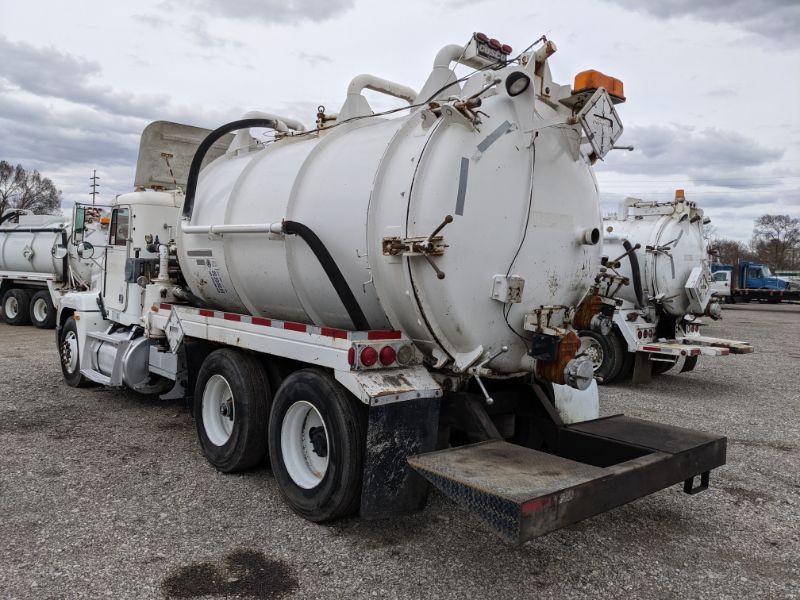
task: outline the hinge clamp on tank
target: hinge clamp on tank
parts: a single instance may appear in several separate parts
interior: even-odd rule
[[[426,259],[437,275],[438,279],[444,279],[445,275],[433,261],[432,256],[442,256],[448,246],[444,242],[444,238],[439,234],[444,227],[453,221],[453,216],[448,214],[439,226],[428,236],[406,238],[396,237],[385,237],[382,241],[382,252],[384,256],[395,256],[399,255],[412,256],[421,256]]]

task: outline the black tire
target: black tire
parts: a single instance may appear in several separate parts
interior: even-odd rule
[[[204,456],[219,471],[229,473],[250,469],[263,462],[267,452],[268,421],[271,402],[271,390],[265,366],[255,356],[231,349],[221,349],[213,352],[206,357],[199,371],[194,394],[194,414],[199,440]],[[220,404],[213,406],[213,390],[209,385],[218,385],[223,379],[233,396],[228,404],[231,411],[232,429],[227,440],[213,439],[214,426],[210,418],[223,408]],[[209,397],[205,399],[208,412],[204,414],[204,397],[209,386]],[[221,378],[212,380],[216,375]]]
[[[664,374],[675,366],[677,362],[677,358],[673,361],[653,360],[652,363],[652,373],[654,376]]]
[[[615,379],[621,370],[623,363],[622,346],[612,333],[606,336],[590,330],[581,330],[578,335],[582,343],[591,343],[590,353],[593,353],[589,357],[595,365],[599,359],[599,364],[595,366],[594,373],[595,377],[599,384],[609,383]],[[602,353],[602,357],[597,356],[597,352]]]
[[[4,323],[14,326],[20,326],[29,324],[30,320],[29,308],[30,304],[30,296],[25,290],[17,288],[12,288],[3,295],[1,303]]]
[[[631,352],[627,350],[624,352],[623,365],[617,377],[618,380],[629,379],[632,375],[633,370],[635,362],[635,352]]]
[[[625,366],[626,355],[628,354],[627,347],[627,343],[616,329],[613,329],[607,338],[614,354],[615,368],[609,374],[603,383],[611,383],[617,380],[623,371]]]
[[[56,311],[52,301],[51,296],[48,290],[41,290],[33,295],[30,304],[30,319],[32,324],[38,328],[43,329],[54,329],[56,322]],[[40,319],[37,315],[40,309],[44,311],[44,318]]]
[[[71,315],[64,323],[59,335],[59,346],[58,348],[62,373],[65,382],[71,387],[78,388],[89,387],[92,383],[80,373],[80,349],[78,345],[78,339],[77,324]],[[74,344],[70,344],[70,340],[74,340]],[[74,363],[72,360],[74,351]]]
[[[292,510],[305,519],[315,522],[329,521],[349,515],[358,510],[360,502],[363,462],[366,442],[367,409],[331,376],[322,371],[314,369],[304,369],[295,372],[287,377],[275,396],[270,417],[269,434],[269,446],[272,468],[281,494]],[[311,404],[323,420],[325,447],[328,462],[324,474],[317,484],[307,488],[297,484],[290,474],[284,461],[282,431],[285,418],[289,409],[300,402]]]

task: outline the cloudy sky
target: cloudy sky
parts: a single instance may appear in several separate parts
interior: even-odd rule
[[[336,112],[351,76],[367,71],[419,89],[427,76],[436,50],[447,43],[465,43],[473,31],[482,31],[520,50],[544,33],[559,49],[549,62],[556,80],[567,84],[578,71],[594,68],[624,80],[627,102],[619,108],[626,129],[620,143],[635,145],[635,152],[612,152],[598,169],[605,210],[627,195],[668,200],[678,186],[707,209],[720,235],[748,240],[754,218],[767,212],[800,215],[800,8],[799,0],[575,0],[567,4],[488,0],[423,1],[331,0],[185,0],[181,3],[143,0],[137,2],[0,0],[0,158],[39,169],[65,191],[65,204],[88,197],[89,175],[97,168],[105,198],[131,190],[139,136],[146,123],[160,118],[212,128],[253,108],[288,115],[312,126],[319,103]],[[367,92],[375,109],[395,105]]]

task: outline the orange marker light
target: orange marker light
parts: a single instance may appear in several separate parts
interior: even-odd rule
[[[589,70],[578,73],[575,77],[573,89],[573,93],[594,90],[601,87],[606,89],[609,94],[624,101],[625,100],[623,82],[620,80],[606,75],[596,70]]]

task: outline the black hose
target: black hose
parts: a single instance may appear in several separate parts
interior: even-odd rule
[[[215,142],[228,133],[242,129],[254,127],[261,127],[277,129],[277,120],[265,118],[253,118],[234,121],[221,126],[207,135],[197,148],[190,166],[182,214],[184,219],[191,219],[195,194],[200,171],[205,156]]]
[[[14,211],[12,210],[0,216],[0,224],[4,223],[4,222],[14,218],[15,217],[23,215],[25,213],[18,211]]]
[[[283,222],[283,230],[285,234],[297,235],[305,241],[315,255],[329,279],[346,310],[356,330],[369,330],[370,326],[354,295],[348,285],[343,275],[325,246],[317,235],[307,226],[297,222],[287,220]]]
[[[631,272],[635,294],[638,304],[637,308],[641,308],[644,306],[639,263],[636,255],[635,250],[628,240],[622,240],[623,246],[627,253],[631,266]]]

